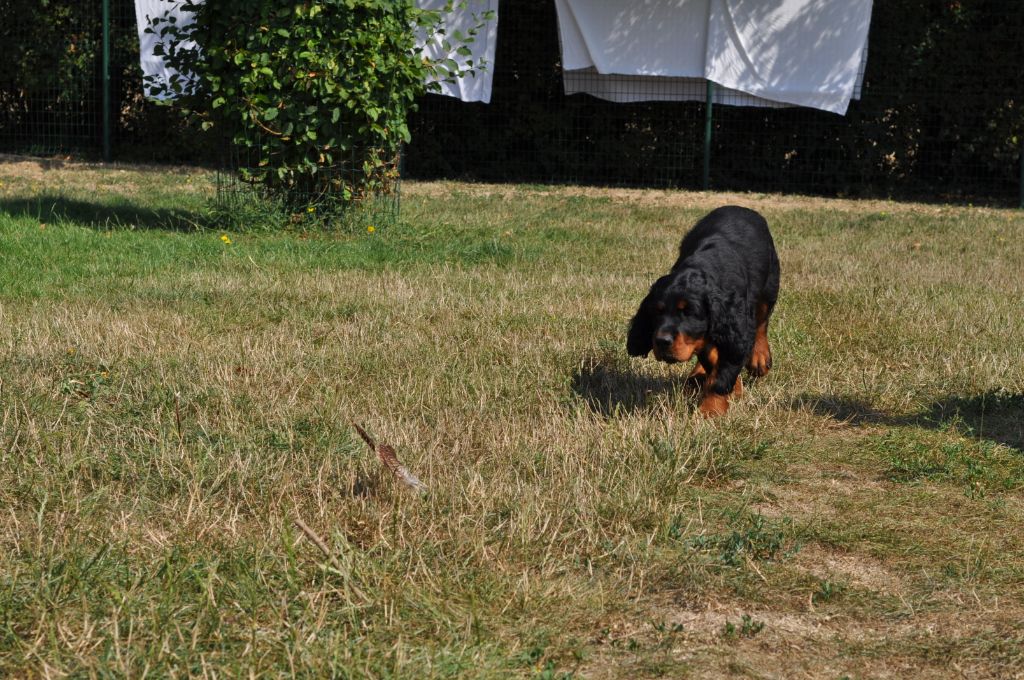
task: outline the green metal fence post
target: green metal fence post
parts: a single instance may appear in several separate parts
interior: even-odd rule
[[[103,0],[102,7],[102,108],[103,160],[109,163],[112,159],[111,138],[111,104],[110,53],[110,9],[109,0]]]
[[[704,137],[703,170],[703,180],[702,184],[705,191],[710,189],[710,163],[712,128],[712,103],[714,91],[714,82],[707,79],[706,94],[705,126]]]

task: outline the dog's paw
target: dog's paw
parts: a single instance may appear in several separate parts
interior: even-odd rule
[[[772,358],[770,349],[767,342],[756,342],[752,355],[746,367],[749,373],[753,377],[763,377],[769,372],[772,366]]]
[[[706,393],[699,407],[701,414],[706,417],[714,417],[723,415],[727,413],[729,406],[728,396],[711,393]]]

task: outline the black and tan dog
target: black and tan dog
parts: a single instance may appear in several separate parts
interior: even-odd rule
[[[730,395],[743,393],[740,373],[744,365],[753,377],[764,376],[772,366],[772,359],[767,336],[768,322],[778,296],[780,273],[778,258],[766,220],[757,212],[737,206],[726,206],[714,210],[698,222],[682,240],[678,258],[670,272],[655,282],[632,320],[627,342],[628,353],[633,356],[646,356],[652,349],[657,359],[669,363],[684,362],[696,355],[699,361],[689,376],[703,386],[702,413],[709,416],[724,414],[728,409]]]

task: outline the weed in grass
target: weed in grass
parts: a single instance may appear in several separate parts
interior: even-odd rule
[[[783,517],[780,521],[771,520],[758,513],[729,512],[727,515],[728,523],[734,527],[731,532],[715,535],[702,535],[688,540],[688,545],[701,552],[717,552],[717,558],[722,564],[732,567],[742,566],[746,560],[764,561],[776,559],[781,554],[785,556],[795,553],[800,547],[795,544],[784,551],[788,536],[792,534],[792,519]]]
[[[831,602],[841,597],[846,590],[845,584],[829,579],[822,579],[818,584],[817,588],[812,595],[812,602],[817,603],[822,603]]]
[[[653,624],[654,630],[662,636],[662,640],[659,644],[663,645],[672,639],[672,637],[682,633],[685,629],[684,625],[680,623],[674,623],[670,624],[664,621],[660,621]]]
[[[571,672],[560,672],[554,662],[549,660],[533,677],[539,680],[571,680],[576,676]]]
[[[101,364],[83,373],[77,373],[65,376],[61,379],[59,390],[61,394],[87,400],[94,400],[101,389],[110,383],[110,372],[109,368]]]
[[[749,639],[754,637],[764,630],[765,624],[763,621],[757,620],[748,614],[743,614],[738,624],[728,621],[723,626],[721,632],[722,637],[731,640],[735,640],[741,638]]]

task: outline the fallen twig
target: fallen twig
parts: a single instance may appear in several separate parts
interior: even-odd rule
[[[370,448],[377,453],[379,458],[386,468],[388,468],[397,479],[411,488],[421,493],[426,493],[427,489],[426,485],[405,467],[401,464],[393,447],[384,443],[378,444],[368,435],[364,429],[354,422],[354,427]]]

